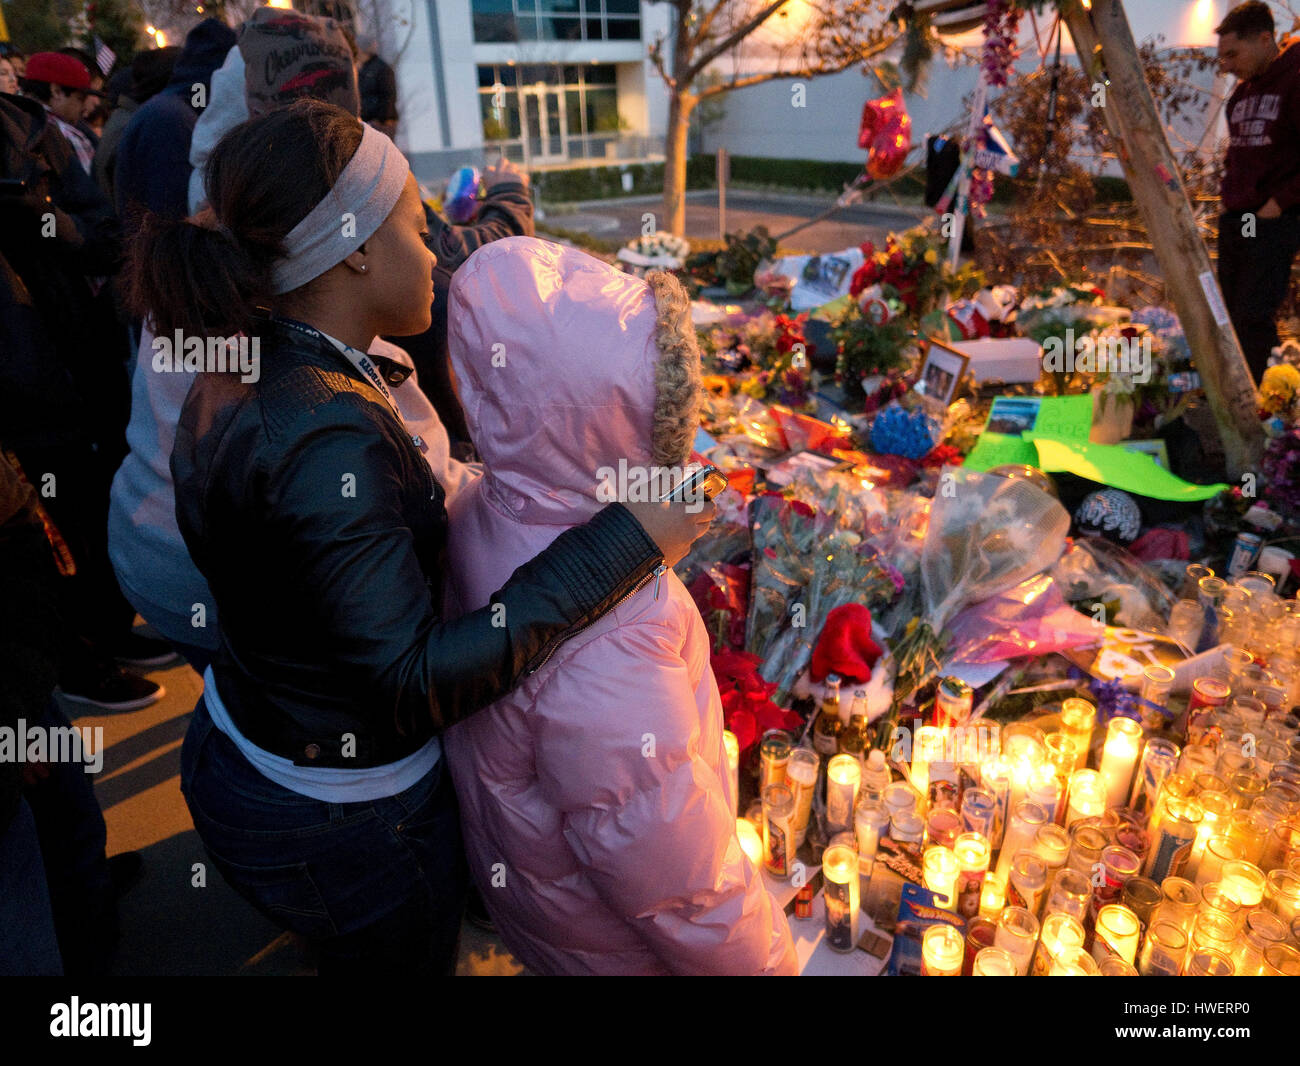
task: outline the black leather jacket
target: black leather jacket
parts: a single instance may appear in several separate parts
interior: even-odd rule
[[[549,656],[551,649],[645,583],[664,559],[654,543],[626,509],[612,504],[516,571],[489,606],[450,623],[440,618],[447,521],[442,488],[385,401],[330,343],[273,322],[260,323],[260,380],[245,385],[236,373],[199,374],[182,411],[171,461],[180,530],[217,603],[221,638],[213,669],[220,695],[238,729],[254,744],[303,765],[358,767],[386,764],[411,753],[431,737],[502,696]]]

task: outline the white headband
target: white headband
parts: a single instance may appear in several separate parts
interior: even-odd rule
[[[368,125],[363,125],[363,135],[357,150],[329,192],[285,237],[287,253],[273,266],[273,292],[278,295],[295,289],[319,276],[354,252],[379,229],[399,199],[410,171],[409,164],[390,138]]]

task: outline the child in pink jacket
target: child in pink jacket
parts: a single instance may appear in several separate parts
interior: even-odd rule
[[[514,693],[445,734],[445,749],[457,790],[471,872],[506,946],[531,970],[548,974],[793,974],[798,968],[786,919],[737,841],[718,690],[709,666],[709,635],[684,585],[668,570],[566,642]],[[457,271],[450,290],[450,352],[463,405],[486,469],[450,506],[450,606],[464,612],[484,605],[517,567],[606,503],[601,479],[608,469],[682,466],[698,425],[699,356],[685,292],[670,275],[632,278],[579,251],[532,238],[513,237],[485,246]]]

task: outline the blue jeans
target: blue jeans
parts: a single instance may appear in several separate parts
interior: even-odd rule
[[[460,925],[469,882],[451,776],[442,760],[425,780],[398,795],[370,802],[328,803],[299,795],[265,778],[214,725],[200,697],[182,748],[181,786],[196,828],[214,865],[235,890],[275,924],[303,936],[317,948],[319,974],[439,976],[454,974]]]
[[[0,829],[0,976],[62,976],[63,972],[42,859],[34,818],[26,801],[20,798],[18,810],[9,826]]]

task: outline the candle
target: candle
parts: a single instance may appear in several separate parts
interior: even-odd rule
[[[1190,858],[1185,869],[1185,874],[1190,878],[1195,878],[1206,852],[1206,846],[1211,838],[1225,834],[1227,827],[1227,821],[1232,811],[1231,799],[1223,792],[1201,792],[1196,797],[1202,808],[1202,818]]]
[[[1122,807],[1127,800],[1139,755],[1142,738],[1142,730],[1140,724],[1129,718],[1115,717],[1109,723],[1100,766],[1100,774],[1105,783],[1107,808]]]
[[[1049,915],[1056,913],[1067,914],[1082,922],[1088,914],[1092,888],[1090,876],[1076,869],[1066,868],[1059,871],[1051,883],[1048,891],[1045,912]]]
[[[952,925],[940,924],[927,928],[922,937],[922,976],[960,976],[965,946],[963,936]]]
[[[1247,915],[1245,926],[1236,947],[1233,959],[1237,976],[1259,976],[1264,960],[1264,954],[1270,944],[1285,942],[1289,932],[1288,924],[1271,912],[1261,909],[1256,909]]]
[[[1152,835],[1150,848],[1146,857],[1144,874],[1159,883],[1167,877],[1183,875],[1191,858],[1202,815],[1201,805],[1194,799],[1182,800],[1166,799],[1162,819]]]
[[[987,838],[977,831],[959,834],[954,843],[953,852],[958,865],[957,896],[957,911],[969,920],[980,913],[983,888],[990,859],[991,851]]]
[[[859,930],[860,894],[856,845],[834,843],[824,850],[822,868],[825,885],[824,892],[827,944],[833,950],[843,953],[852,952],[857,945]]]
[[[1008,906],[1003,909],[998,921],[998,928],[995,938],[995,946],[1000,947],[1009,952],[1016,961],[1018,976],[1024,976],[1028,974],[1039,932],[1039,922],[1026,908]]]
[[[853,814],[861,779],[861,766],[856,757],[850,754],[837,754],[830,759],[827,769],[827,820],[831,833],[854,829]]]
[[[760,798],[772,784],[783,784],[785,780],[786,770],[793,747],[793,739],[789,733],[779,730],[770,730],[764,736],[760,744]]]
[[[1099,968],[1094,958],[1084,948],[1068,948],[1062,950],[1054,959],[1048,976],[1094,976],[1099,975]]]
[[[1277,868],[1267,873],[1266,908],[1277,915],[1290,925],[1300,914],[1300,873],[1293,869]]]
[[[1188,944],[1187,934],[1178,922],[1157,920],[1153,922],[1147,932],[1138,962],[1138,971],[1141,976],[1177,976],[1181,974]]]
[[[1018,851],[1030,847],[1039,826],[1047,823],[1046,813],[1041,806],[1031,801],[1023,801],[1013,810],[999,857],[997,868],[998,877],[1005,882],[1008,876],[1012,861]]]
[[[1018,976],[1015,959],[1006,950],[993,946],[981,948],[975,958],[972,970],[972,976]]]
[[[1160,785],[1166,777],[1177,770],[1180,754],[1178,745],[1166,739],[1154,737],[1145,742],[1142,758],[1129,801],[1129,807],[1137,814],[1144,817],[1149,821],[1159,796]]]
[[[911,779],[913,787],[922,796],[928,796],[929,774],[929,764],[932,760],[941,759],[945,731],[935,726],[921,726],[915,731],[911,768]]]
[[[1068,948],[1079,948],[1084,945],[1086,937],[1083,925],[1075,918],[1065,913],[1052,913],[1044,920],[1037,950],[1033,962],[1033,976],[1044,976],[1048,974],[1055,959],[1060,952]]]
[[[1247,912],[1259,906],[1263,901],[1267,883],[1263,872],[1254,864],[1241,860],[1230,860],[1222,864],[1220,878],[1221,888],[1225,894],[1234,899],[1241,905],[1243,911]]]
[[[881,836],[887,835],[890,822],[888,811],[882,803],[865,801],[860,803],[855,812],[855,828],[859,857],[859,870],[862,877],[870,879]]]
[[[1140,937],[1140,922],[1131,909],[1122,904],[1109,904],[1100,908],[1097,916],[1093,952],[1094,957],[1099,963],[1108,955],[1116,955],[1131,964],[1135,961]]]
[[[734,733],[729,730],[723,730],[723,739],[727,762],[732,784],[733,814],[738,814],[739,794],[739,748],[738,739]]]
[[[1081,768],[1087,761],[1096,714],[1095,706],[1086,700],[1077,697],[1064,700],[1060,713],[1061,733],[1070,738],[1074,743],[1076,751],[1074,770]]]
[[[1070,779],[1068,808],[1066,822],[1067,829],[1081,819],[1100,816],[1104,812],[1106,804],[1106,789],[1100,774],[1096,771],[1088,769],[1079,769],[1072,774]]]
[[[788,878],[791,872],[790,865],[793,855],[793,834],[792,819],[794,808],[793,794],[785,784],[771,784],[762,791],[764,823],[764,864],[768,872],[777,877]]]
[[[1062,788],[1057,776],[1055,767],[1047,762],[1030,768],[1026,797],[1044,807],[1049,822],[1057,821],[1063,793]]]
[[[988,834],[992,848],[996,849],[1000,846],[1010,813],[1009,803],[1011,779],[1011,765],[1000,753],[986,760],[981,766],[981,786],[994,797],[993,828]]]
[[[790,788],[794,798],[794,811],[792,823],[796,848],[805,841],[820,765],[820,755],[811,749],[799,748],[792,752],[787,763],[785,784]]]
[[[994,875],[986,875],[981,891],[979,915],[982,917],[996,920],[1005,906],[1005,882],[1001,881]]]
[[[738,838],[743,851],[756,867],[760,866],[763,861],[763,844],[762,839],[758,831],[750,820],[742,817],[736,820]]]
[[[933,846],[925,850],[922,863],[924,887],[935,894],[935,905],[949,911],[957,911],[957,887],[959,864],[953,852],[946,847],[940,846]]]

